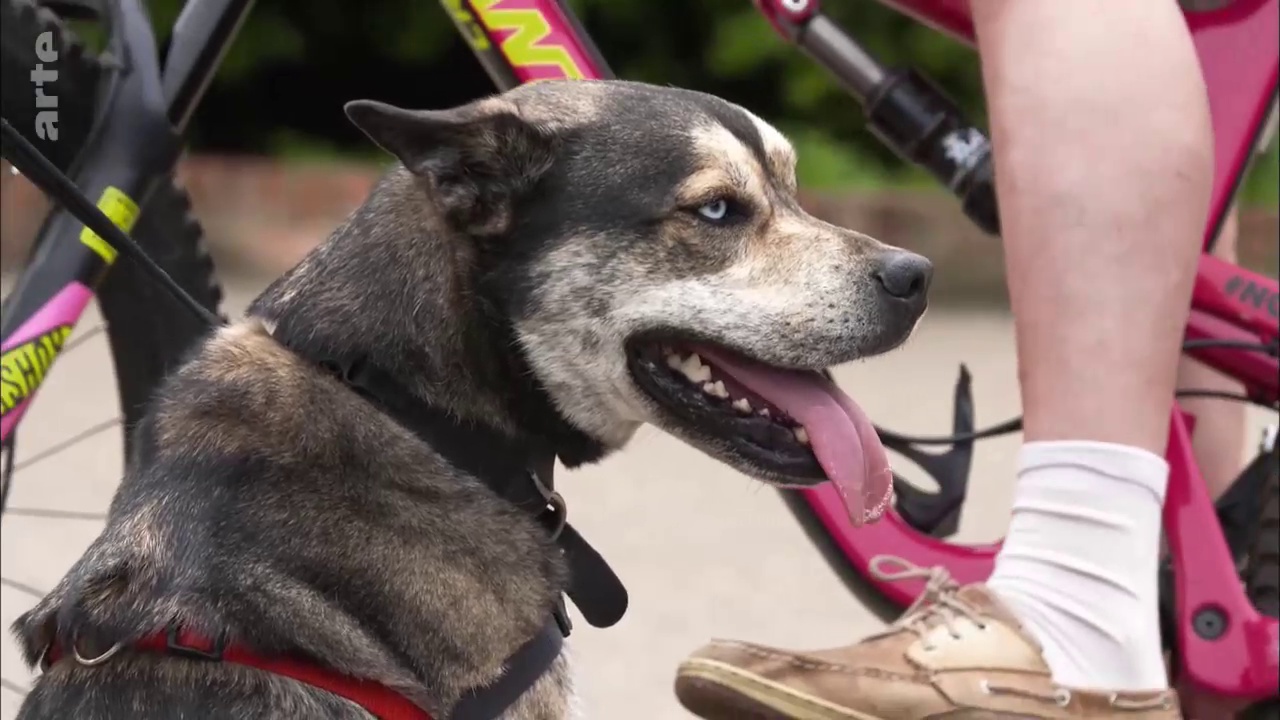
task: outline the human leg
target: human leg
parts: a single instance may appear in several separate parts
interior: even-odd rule
[[[1011,300],[1014,310],[1027,441],[1022,450],[1013,519],[989,586],[1008,602],[1040,644],[1056,679],[1065,684],[1130,688],[1165,686],[1156,613],[1160,517],[1167,475],[1163,458],[1183,330],[1212,178],[1212,143],[1206,95],[1184,19],[1175,3],[1027,3],[1014,0],[986,0],[972,4],[991,112]]]
[[[1132,446],[1163,456],[1178,356],[1207,209],[1212,169],[1212,139],[1204,85],[1184,19],[1175,2],[1119,4],[1103,0],[1062,3],[1024,3],[1013,0],[987,0],[972,4],[991,116],[1011,299],[1015,311],[1027,441],[1086,439]]]

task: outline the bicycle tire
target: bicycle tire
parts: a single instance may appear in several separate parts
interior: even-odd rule
[[[1237,720],[1280,720],[1280,701],[1272,700],[1253,705],[1237,717]]]
[[[192,347],[213,330],[150,276],[139,262],[121,255],[97,291],[97,302],[105,320],[125,429],[125,450],[131,450],[132,430],[143,416],[148,402],[157,385],[185,359]],[[205,243],[203,228],[193,214],[189,195],[172,178],[158,187],[142,210],[132,237],[144,251],[204,308],[219,315],[223,292]]]
[[[1249,598],[1258,611],[1273,618],[1280,618],[1280,445],[1272,450],[1271,468],[1259,499],[1260,513],[1255,535],[1245,563],[1244,577]]]
[[[1252,603],[1260,613],[1275,618],[1280,617],[1280,444],[1272,450],[1272,465],[1260,497],[1261,512],[1256,533],[1247,558],[1243,574],[1247,593]],[[1242,720],[1280,720],[1280,691],[1276,697],[1253,705],[1238,717]]]
[[[157,384],[182,361],[189,349],[210,329],[152,279],[136,260],[121,254],[94,295],[106,325],[123,422],[126,457],[131,447],[132,432]],[[57,143],[36,144],[64,171],[73,164],[91,129],[101,65],[53,13],[27,0],[4,0],[0,5],[0,35],[4,49],[0,77],[6,89],[0,112],[16,126],[15,118],[31,118],[26,127],[33,127],[36,106],[28,75],[34,62],[36,37],[48,31],[60,43],[58,89],[60,133]],[[218,312],[223,296],[213,263],[205,247],[203,230],[193,214],[189,194],[171,178],[160,183],[143,206],[131,238],[194,299],[211,312]],[[49,222],[48,216],[36,238],[39,243]],[[19,84],[19,93],[9,90]]]
[[[39,6],[32,0],[4,0],[0,5],[0,114],[63,172],[68,172],[92,130],[100,80],[104,71],[101,63],[75,34],[49,9]],[[57,138],[41,138],[36,131],[36,118],[40,109],[36,104],[37,87],[31,73],[41,61],[37,54],[37,41],[45,33],[49,33],[49,43],[57,53],[57,59],[46,70],[58,72],[56,79],[46,79],[38,88],[44,96],[57,98]]]

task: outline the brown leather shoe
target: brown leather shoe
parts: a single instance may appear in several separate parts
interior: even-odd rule
[[[795,652],[730,641],[714,641],[681,664],[674,684],[677,696],[686,709],[707,720],[993,720],[1070,719],[1176,720],[1181,717],[1174,692],[1117,693],[1061,687],[1053,682],[1038,644],[1024,632],[1012,614],[983,585],[957,586],[942,568],[923,570],[896,558],[881,557],[872,567],[885,579],[929,576],[928,588],[903,617],[886,630],[852,646],[809,652]],[[892,562],[902,569],[886,572],[882,568]]]

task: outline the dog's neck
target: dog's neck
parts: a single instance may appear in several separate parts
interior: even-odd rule
[[[530,371],[499,298],[485,296],[484,278],[501,260],[481,252],[474,240],[449,230],[435,214],[419,180],[401,168],[382,177],[364,204],[299,264],[269,286],[250,306],[248,314],[268,322],[275,337],[302,356],[317,363],[371,364],[417,400],[460,419],[490,427],[522,444],[549,448],[569,467],[599,459],[606,451],[601,443],[568,423]]]

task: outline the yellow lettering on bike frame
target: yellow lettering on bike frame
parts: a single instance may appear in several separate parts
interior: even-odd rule
[[[488,51],[491,46],[482,26],[466,5],[466,0],[444,0],[444,4],[450,15],[458,26],[469,45],[476,51]]]
[[[552,66],[558,68],[565,79],[582,79],[584,74],[564,47],[553,43],[544,45],[543,41],[551,34],[551,26],[539,10],[528,8],[493,8],[503,0],[474,0],[473,4],[484,24],[492,31],[504,30],[512,32],[505,40],[501,41],[501,47],[509,62],[519,67],[528,66]]]
[[[103,192],[97,204],[98,208],[118,227],[126,233],[131,231],[139,215],[139,209],[136,203],[120,190],[109,185]],[[79,237],[80,241],[94,251],[108,264],[112,264],[118,255],[118,250],[86,226],[82,230]]]
[[[0,359],[0,414],[7,414],[26,400],[40,384],[72,330],[71,326],[65,324],[4,352]]]

